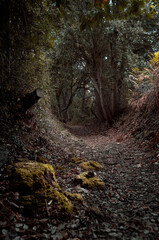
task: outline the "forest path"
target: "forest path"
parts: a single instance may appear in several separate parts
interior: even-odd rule
[[[60,141],[51,143],[46,150],[47,156],[50,156],[49,160],[50,164],[54,167],[57,181],[63,192],[76,193],[83,195],[84,203],[73,201],[74,209],[73,213],[70,218],[60,219],[53,217],[50,213],[51,205],[40,210],[43,211],[34,216],[25,216],[21,215],[21,207],[15,199],[17,195],[10,190],[4,194],[5,188],[3,185],[5,181],[8,185],[8,176],[1,180],[1,185],[0,190],[3,190],[0,196],[0,208],[2,205],[3,214],[5,221],[0,220],[0,225],[3,229],[3,235],[0,239],[23,240],[33,239],[44,240],[106,240],[159,240],[159,162],[154,152],[150,149],[146,149],[144,141],[142,143],[136,140],[130,133],[129,123],[127,130],[124,125],[120,124],[118,126],[108,129],[103,126],[94,125],[90,126],[68,126],[67,129],[76,136],[75,138],[65,130],[61,134]],[[74,164],[69,160],[73,157],[77,158],[79,157],[98,162],[102,165],[104,169],[97,171],[93,170],[94,174],[103,181],[105,185],[105,189],[88,189],[83,187],[78,183],[74,181],[77,176],[85,171],[78,164]],[[45,143],[41,142],[40,149]],[[5,237],[9,234],[10,237]]]
[[[97,161],[104,166],[104,171],[100,171],[96,173],[104,182],[106,187],[105,191],[102,190],[81,192],[85,195],[86,202],[90,205],[98,207],[104,215],[104,219],[100,222],[100,217],[93,214],[92,220],[88,222],[90,230],[87,229],[86,237],[88,235],[85,239],[159,239],[159,174],[158,176],[159,168],[158,161],[155,161],[153,152],[144,148],[144,143],[141,145],[134,139],[127,134],[125,134],[118,129],[101,130],[101,131],[84,126],[74,126],[69,128],[70,132],[74,134],[85,142],[85,147],[79,147],[79,150],[87,159]],[[95,238],[88,238],[94,234]]]

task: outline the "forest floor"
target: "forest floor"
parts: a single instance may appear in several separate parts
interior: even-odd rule
[[[124,126],[117,126],[107,130],[103,127],[98,128],[90,126],[66,126],[71,133],[76,136],[76,141],[70,138],[69,140],[63,140],[63,144],[66,144],[66,152],[69,147],[69,155],[66,156],[59,153],[54,153],[49,149],[54,148],[53,145],[47,150],[50,155],[49,162],[55,167],[57,181],[64,191],[82,194],[85,203],[76,203],[74,206],[74,213],[69,219],[55,219],[50,216],[46,208],[42,214],[38,214],[33,216],[24,216],[22,207],[16,199],[16,193],[7,192],[8,176],[3,173],[3,169],[1,169],[0,189],[2,190],[0,197],[0,207],[2,207],[0,221],[0,228],[2,228],[2,234],[0,238],[6,240],[11,239],[15,240],[32,239],[47,239],[60,240],[64,239],[73,240],[98,239],[96,240],[115,239],[129,239],[134,240],[147,239],[159,239],[159,159],[154,151],[143,141],[137,141],[129,131],[124,131]],[[104,169],[94,173],[105,183],[105,189],[97,189],[93,190],[84,188],[74,182],[76,176],[84,171],[78,164],[70,164],[69,159],[72,157],[81,157],[98,162],[102,165]],[[60,154],[57,162],[56,155]]]

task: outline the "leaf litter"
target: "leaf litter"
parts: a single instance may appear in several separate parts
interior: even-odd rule
[[[58,151],[51,150],[52,144],[45,154],[49,156],[49,161],[56,170],[56,177],[58,183],[64,191],[68,191],[72,193],[80,193],[84,199],[84,204],[76,202],[73,215],[68,219],[57,219],[49,215],[45,207],[41,211],[31,216],[25,215],[23,207],[20,203],[18,193],[11,192],[9,189],[9,182],[8,175],[2,167],[0,174],[0,224],[1,232],[0,239],[11,239],[15,240],[36,239],[53,239],[58,240],[66,239],[75,240],[96,239],[100,240],[109,239],[159,239],[159,188],[158,165],[152,163],[155,158],[153,152],[143,147],[133,138],[128,135],[127,137],[121,137],[121,133],[112,129],[101,133],[89,134],[85,134],[75,141],[70,139],[68,143],[66,138],[64,144],[66,151],[61,153],[60,147]],[[75,164],[70,164],[69,159],[72,157],[83,157],[90,161],[95,161],[103,165],[104,171],[98,171],[94,173],[105,183],[105,189],[87,189],[75,184],[74,180],[77,175],[84,171]],[[81,127],[77,127],[73,132],[77,135],[83,131]],[[30,154],[29,150],[25,149],[26,156]],[[49,202],[48,205],[50,210],[53,203]],[[57,165],[62,167],[56,167]]]

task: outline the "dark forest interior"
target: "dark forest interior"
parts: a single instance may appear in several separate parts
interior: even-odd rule
[[[58,0],[1,0],[0,5],[0,157],[0,240],[30,240],[34,239],[65,240],[80,240],[91,239],[104,240],[108,239],[135,240],[139,239],[154,240],[159,239],[159,5],[158,0],[86,0],[82,1]]]

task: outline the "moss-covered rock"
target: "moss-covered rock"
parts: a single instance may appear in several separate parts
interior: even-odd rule
[[[105,184],[104,183],[101,179],[97,178],[93,172],[86,172],[82,173],[76,176],[75,180],[73,181],[76,183],[81,185],[82,187],[90,189],[103,189],[105,188]]]
[[[79,164],[79,168],[80,167],[86,170],[103,170],[103,166],[97,162],[93,161],[86,161],[88,162],[83,162]]]
[[[84,200],[81,194],[75,193],[65,192],[65,194],[68,198],[69,199],[74,202],[78,202],[83,204],[84,202]]]
[[[84,158],[78,158],[74,157],[76,158],[71,158],[69,161],[70,163],[75,164],[79,164],[86,161],[86,159]]]
[[[58,214],[58,212],[61,212],[67,214],[71,214],[73,210],[73,206],[69,200],[67,198],[62,192],[56,180],[54,168],[49,164],[45,164],[36,162],[18,162],[20,163],[15,163],[12,169],[13,182],[12,184],[14,189],[20,193],[20,199],[23,204],[30,209],[34,210],[35,208],[39,208],[46,205],[46,203],[52,200],[52,206],[54,207],[54,211],[53,212]]]

